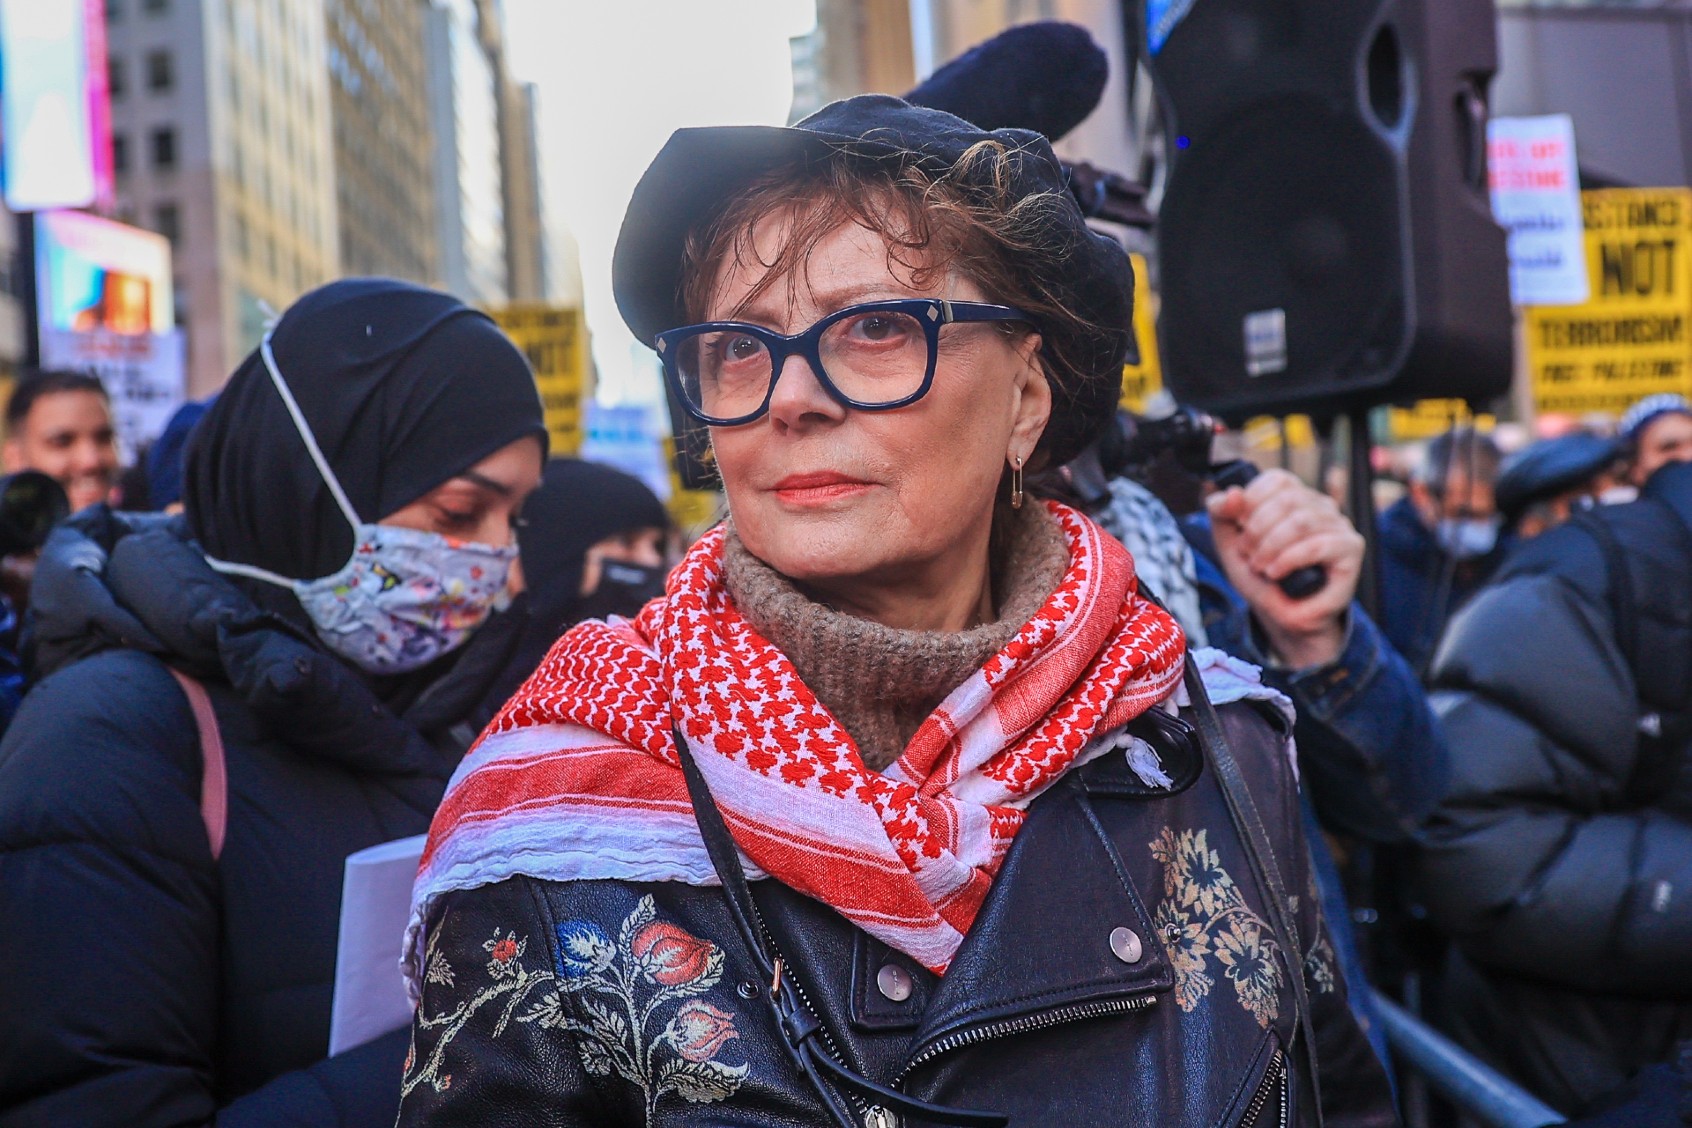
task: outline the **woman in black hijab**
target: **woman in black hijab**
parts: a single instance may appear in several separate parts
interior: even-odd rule
[[[44,674],[0,747],[0,957],[8,999],[0,1011],[0,1124],[390,1126],[395,1116],[404,1031],[326,1058],[344,858],[360,848],[422,832],[465,745],[464,723],[510,659],[517,632],[500,614],[516,509],[540,477],[546,437],[532,376],[522,356],[488,319],[447,295],[384,279],[333,283],[300,299],[235,374],[192,438],[185,471],[186,521],[88,510],[55,534],[37,571],[37,663]]]

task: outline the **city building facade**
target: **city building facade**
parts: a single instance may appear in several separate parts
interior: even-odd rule
[[[426,12],[426,49],[431,129],[435,146],[434,163],[435,208],[441,285],[468,301],[483,306],[504,305],[510,293],[500,126],[500,77],[480,32],[481,19],[474,0],[436,0]]]
[[[435,199],[435,171],[425,47],[426,0],[327,0],[326,15],[341,270],[348,275],[382,275],[427,284],[436,284],[440,275]]]
[[[163,233],[173,244],[177,316],[187,332],[188,395],[200,397],[216,390],[261,337],[268,319],[304,292],[341,273],[324,8],[321,0],[106,0],[118,219]]]
[[[532,84],[516,81],[511,75],[505,48],[505,22],[501,0],[475,0],[478,37],[495,77],[507,270],[508,297],[515,301],[539,301],[546,295],[547,234],[541,191],[540,162],[536,130],[537,92]]]

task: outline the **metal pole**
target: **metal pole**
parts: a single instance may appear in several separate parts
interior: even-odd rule
[[[1369,426],[1369,408],[1359,407],[1347,412],[1348,479],[1347,490],[1349,515],[1354,525],[1365,540],[1365,553],[1358,584],[1357,600],[1372,619],[1379,619],[1380,597],[1378,565],[1378,536],[1373,489],[1372,443]]]
[[[34,212],[20,212],[15,214],[16,248],[14,284],[15,295],[19,302],[24,338],[23,364],[27,367],[40,367],[40,327],[38,281],[36,262]]]
[[[1489,1128],[1539,1128],[1567,1123],[1566,1118],[1376,991],[1374,999],[1383,1030],[1395,1055],[1427,1079],[1430,1085],[1459,1108],[1463,1114],[1475,1118]]]

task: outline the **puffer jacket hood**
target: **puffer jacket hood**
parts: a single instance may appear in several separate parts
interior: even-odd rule
[[[517,640],[513,615],[495,616],[468,644],[449,673],[400,716],[389,710],[355,671],[333,656],[296,625],[259,606],[238,584],[210,567],[179,517],[124,513],[96,507],[75,516],[55,530],[44,547],[33,586],[28,647],[36,676],[45,676],[76,661],[109,649],[132,649],[152,654],[198,678],[225,680],[256,714],[288,731],[291,747],[331,758],[359,771],[440,776],[450,772],[457,749],[447,761],[429,738],[463,719],[508,660]],[[313,725],[297,725],[299,716],[312,716]]]

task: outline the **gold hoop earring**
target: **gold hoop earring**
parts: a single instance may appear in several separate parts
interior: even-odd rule
[[[1020,509],[1024,501],[1023,459],[1019,456],[1013,458],[1013,469],[1011,479],[1011,495],[1010,504],[1013,509]]]

